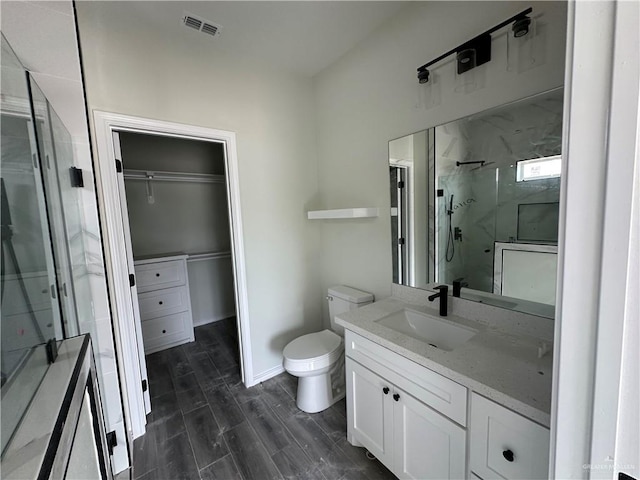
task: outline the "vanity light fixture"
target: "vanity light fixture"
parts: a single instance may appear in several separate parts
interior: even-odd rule
[[[461,74],[470,70],[491,60],[491,34],[513,22],[512,29],[513,33],[516,38],[524,36],[529,32],[529,27],[531,20],[528,15],[534,10],[530,7],[497,25],[483,33],[441,55],[435,59],[423,65],[417,69],[417,75],[420,85],[429,82],[429,72],[428,67],[455,53],[457,56],[457,73]]]

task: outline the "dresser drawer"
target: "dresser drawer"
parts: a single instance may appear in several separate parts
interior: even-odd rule
[[[183,285],[186,283],[186,275],[185,262],[181,260],[173,260],[175,261],[158,262],[136,265],[135,268],[137,283],[137,289],[139,293],[160,289]]]
[[[467,388],[443,376],[359,335],[347,330],[345,334],[345,343],[346,355],[364,366],[373,370],[422,402],[463,426],[467,424]]]
[[[548,479],[549,455],[549,430],[473,392],[471,402],[470,443],[470,470],[485,480],[494,479]]]
[[[144,321],[141,323],[144,343],[145,353],[150,353],[165,348],[192,340],[193,329],[189,327],[191,321],[189,312],[182,312],[180,313],[166,316]]]
[[[145,321],[157,317],[164,316],[189,310],[190,308],[190,302],[188,289],[184,286],[151,291],[139,294],[138,298],[141,320]]]

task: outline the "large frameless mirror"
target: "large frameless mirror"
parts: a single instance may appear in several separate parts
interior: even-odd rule
[[[390,170],[393,283],[430,290],[435,284],[448,284],[454,295],[471,300],[552,318],[554,314],[556,280],[561,161],[563,91],[558,89],[394,140],[389,143]]]

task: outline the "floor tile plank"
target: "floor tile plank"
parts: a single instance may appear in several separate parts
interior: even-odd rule
[[[222,438],[222,433],[214,418],[208,405],[206,405],[184,415],[184,420],[198,468],[202,468],[220,459],[229,453],[228,449]]]
[[[323,459],[328,458],[331,453],[334,443],[310,417],[306,414],[297,414],[284,421],[285,425],[291,433],[299,445],[314,462],[318,463]]]
[[[180,408],[183,414],[185,414],[197,408],[207,405],[207,399],[199,386],[196,383],[196,387],[188,390],[181,391],[177,391],[176,394]]]
[[[339,413],[331,408],[329,408],[321,412],[309,415],[334,442],[346,438],[346,419]]]
[[[224,379],[211,360],[207,352],[203,351],[189,357],[189,360],[198,382],[203,390],[207,390],[224,383]]]
[[[282,476],[278,470],[254,431],[247,422],[245,422],[229,430],[223,434],[225,440],[241,473],[246,480],[251,480],[282,479]]]
[[[215,418],[218,424],[223,431],[227,430],[245,421],[245,417],[236,402],[234,398],[229,391],[225,384],[204,392]]]
[[[212,464],[200,470],[200,478],[203,480],[241,480],[242,477],[236,466],[231,454],[229,454]]]
[[[158,446],[158,471],[159,477],[174,480],[191,480],[199,478],[199,471],[198,471],[187,433],[183,432],[175,436]]]
[[[313,471],[317,471],[316,465],[296,443],[292,443],[271,456],[278,469],[282,474],[285,479],[290,479],[303,480],[311,477]]]
[[[175,436],[186,431],[186,428],[183,419],[182,413],[179,411],[169,416],[166,416],[159,420],[154,420],[152,424],[146,428],[153,428],[156,439],[156,444],[159,445],[165,442]]]
[[[268,453],[272,455],[288,445],[293,441],[291,436],[282,423],[266,404],[261,399],[257,398],[240,405],[243,412],[267,449]]]
[[[352,446],[345,438],[337,442],[336,446],[342,450],[345,454],[358,468],[362,472],[363,478],[374,480],[391,480],[396,479],[396,476],[392,473],[380,462],[376,459],[367,458],[367,452],[365,448]]]
[[[156,468],[157,460],[157,453],[155,429],[151,426],[148,426],[145,434],[133,441],[133,478],[136,478],[140,477]]]

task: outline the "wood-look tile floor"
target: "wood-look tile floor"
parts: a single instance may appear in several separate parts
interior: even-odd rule
[[[152,407],[145,435],[134,441],[132,478],[141,480],[212,479],[298,479],[323,480],[394,479],[394,475],[375,459],[368,459],[364,449],[351,446],[346,439],[346,413],[344,400],[318,414],[306,414],[295,406],[297,379],[285,373],[247,390],[241,382],[239,372],[235,318],[195,328],[196,342],[146,356]]]

